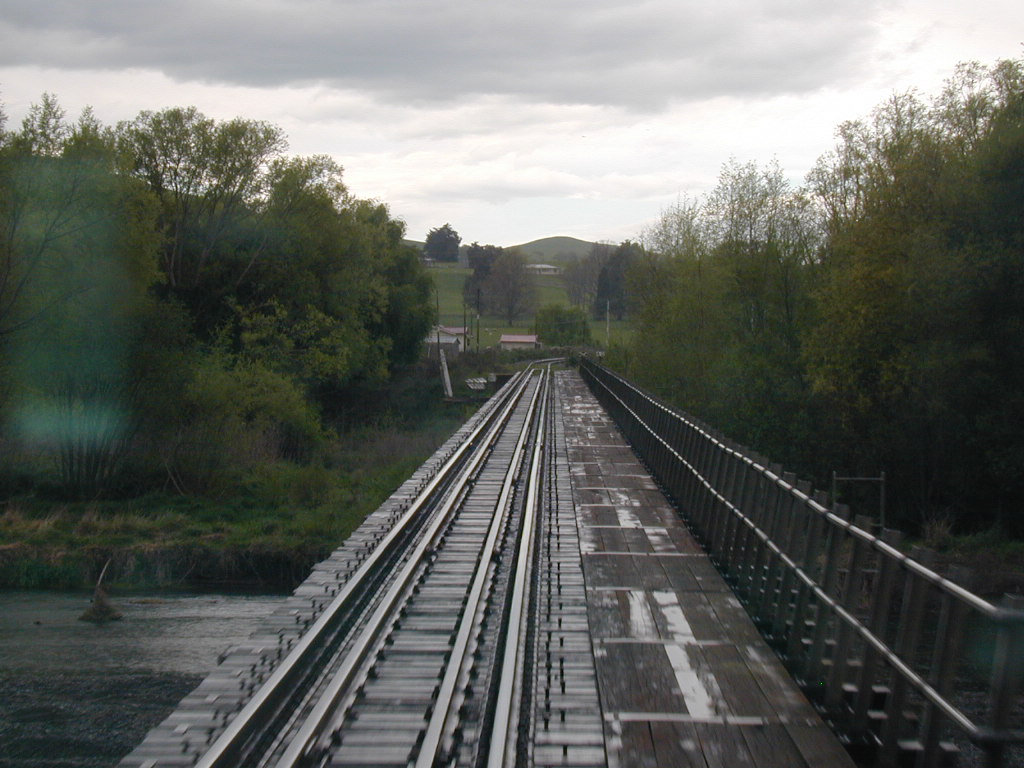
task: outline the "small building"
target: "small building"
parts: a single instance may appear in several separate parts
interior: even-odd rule
[[[504,334],[500,337],[499,344],[499,348],[503,350],[530,349],[536,349],[540,347],[537,335],[533,334],[524,335],[516,334]]]
[[[466,327],[434,326],[425,340],[427,347],[428,357],[438,358],[438,343],[447,357],[456,356],[467,350],[468,338]]]
[[[560,267],[548,264],[528,264],[524,266],[528,273],[538,275],[557,275],[561,274],[562,270]]]

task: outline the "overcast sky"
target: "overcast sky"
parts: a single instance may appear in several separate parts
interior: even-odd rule
[[[834,128],[843,120],[861,118],[890,93],[911,88],[933,95],[961,60],[993,61],[1024,56],[1024,3],[1014,0],[637,0],[327,0],[4,0],[0,8],[0,97],[13,129],[45,90],[55,94],[72,119],[88,104],[105,124],[171,106],[193,105],[212,118],[243,117],[271,121],[286,130],[290,154],[330,154],[344,166],[347,185],[356,196],[379,199],[408,224],[408,236],[422,240],[429,229],[450,222],[465,241],[510,245],[556,234],[617,242],[634,236],[681,194],[698,195],[713,187],[720,168],[729,158],[766,163],[775,158],[795,184],[833,143]]]

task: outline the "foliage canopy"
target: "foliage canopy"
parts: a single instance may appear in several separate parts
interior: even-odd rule
[[[214,492],[249,468],[267,461],[315,462],[339,415],[358,413],[361,393],[384,383],[416,359],[433,317],[430,282],[413,248],[403,244],[404,226],[380,203],[353,198],[343,183],[341,167],[325,156],[288,157],[282,130],[270,124],[240,118],[218,123],[190,107],[143,113],[115,127],[103,127],[87,109],[76,123],[69,123],[55,98],[46,93],[16,132],[0,132],[0,378],[0,440],[10,446],[0,476],[16,471],[17,457],[52,455],[60,472],[44,481],[75,498],[168,486],[189,495]]]
[[[641,236],[645,250],[628,273],[638,326],[636,347],[619,352],[620,363],[638,380],[758,450],[789,463],[825,483],[832,470],[868,477],[886,471],[894,516],[911,525],[947,517],[966,527],[997,522],[1024,533],[1024,336],[1024,86],[1024,63],[1004,60],[989,68],[973,62],[958,67],[940,94],[929,102],[913,92],[893,94],[866,119],[840,124],[835,148],[820,159],[800,189],[789,184],[776,164],[726,162],[713,192],[700,199],[681,199]]]

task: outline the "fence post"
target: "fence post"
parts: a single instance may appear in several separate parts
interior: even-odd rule
[[[803,646],[803,639],[807,631],[807,616],[810,609],[810,588],[801,580],[798,584],[792,629],[787,646],[786,652],[791,664],[795,667],[798,658],[803,658],[806,663],[807,651]],[[826,523],[822,514],[805,504],[807,512],[806,534],[798,564],[808,575],[814,578],[813,562],[816,558],[820,543],[821,533]],[[828,499],[826,495],[820,493],[815,495],[814,501],[824,508],[828,505]]]
[[[909,658],[920,642],[922,618],[924,612],[927,583],[908,570],[903,600],[899,617],[897,637],[894,650],[899,658]],[[899,742],[904,725],[904,702],[906,697],[907,683],[903,676],[895,674],[887,699],[881,733],[881,766],[896,766],[898,759]],[[925,548],[914,546],[911,551],[911,558],[929,567],[933,559],[933,553]]]
[[[954,691],[961,647],[963,640],[967,607],[963,602],[949,595],[943,594],[929,681],[942,697],[949,699]],[[926,768],[940,764],[941,745],[940,741],[942,720],[936,706],[926,700],[920,730],[923,749],[917,761],[918,768]],[[974,588],[974,573],[967,568],[955,567],[950,570],[949,577],[969,590]]]
[[[1024,659],[1024,626],[1018,617],[1004,615],[999,619],[990,688],[990,730],[996,733],[1008,726],[1014,703],[1015,696],[1020,686]],[[1005,744],[997,741],[986,744],[986,768],[1002,768]],[[1009,612],[1018,613],[1024,611],[1024,595],[1005,595],[1001,606]]]
[[[815,620],[810,649],[804,670],[804,675],[812,693],[817,697],[824,693],[825,681],[822,674],[823,670],[828,628],[830,623],[830,610],[825,603],[819,602],[816,607]],[[828,523],[828,535],[823,567],[822,592],[833,598],[838,578],[838,559],[845,536],[845,530],[837,525]],[[844,505],[833,504],[833,515],[847,519],[850,513],[849,508]]]
[[[842,623],[838,629],[835,645],[833,649],[832,668],[826,696],[826,706],[829,710],[838,711],[842,702],[843,689],[845,682],[853,631],[849,625]],[[852,550],[839,600],[840,604],[852,613],[856,613],[856,603],[859,599],[863,582],[863,564],[868,545],[860,538],[853,538]],[[859,528],[868,530],[872,522],[870,517],[859,515],[854,518],[854,524]]]
[[[872,645],[866,645],[861,662],[861,669],[857,679],[853,710],[853,734],[864,737],[867,733],[877,671],[880,658],[878,653]],[[898,572],[898,565],[896,561],[879,553],[880,565],[869,612],[868,629],[879,638],[883,636]],[[882,531],[881,540],[893,547],[897,547],[903,536],[899,531],[887,529]]]

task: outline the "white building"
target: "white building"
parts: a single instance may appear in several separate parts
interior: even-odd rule
[[[524,266],[528,273],[539,275],[558,275],[562,273],[562,269],[558,266],[547,264],[528,264]]]
[[[503,350],[528,349],[535,349],[540,347],[537,336],[533,334],[526,335],[514,334],[504,334],[500,337],[499,344],[499,348]]]
[[[428,356],[437,358],[438,343],[448,358],[466,351],[468,343],[467,329],[463,327],[434,326],[425,340],[427,345]]]

